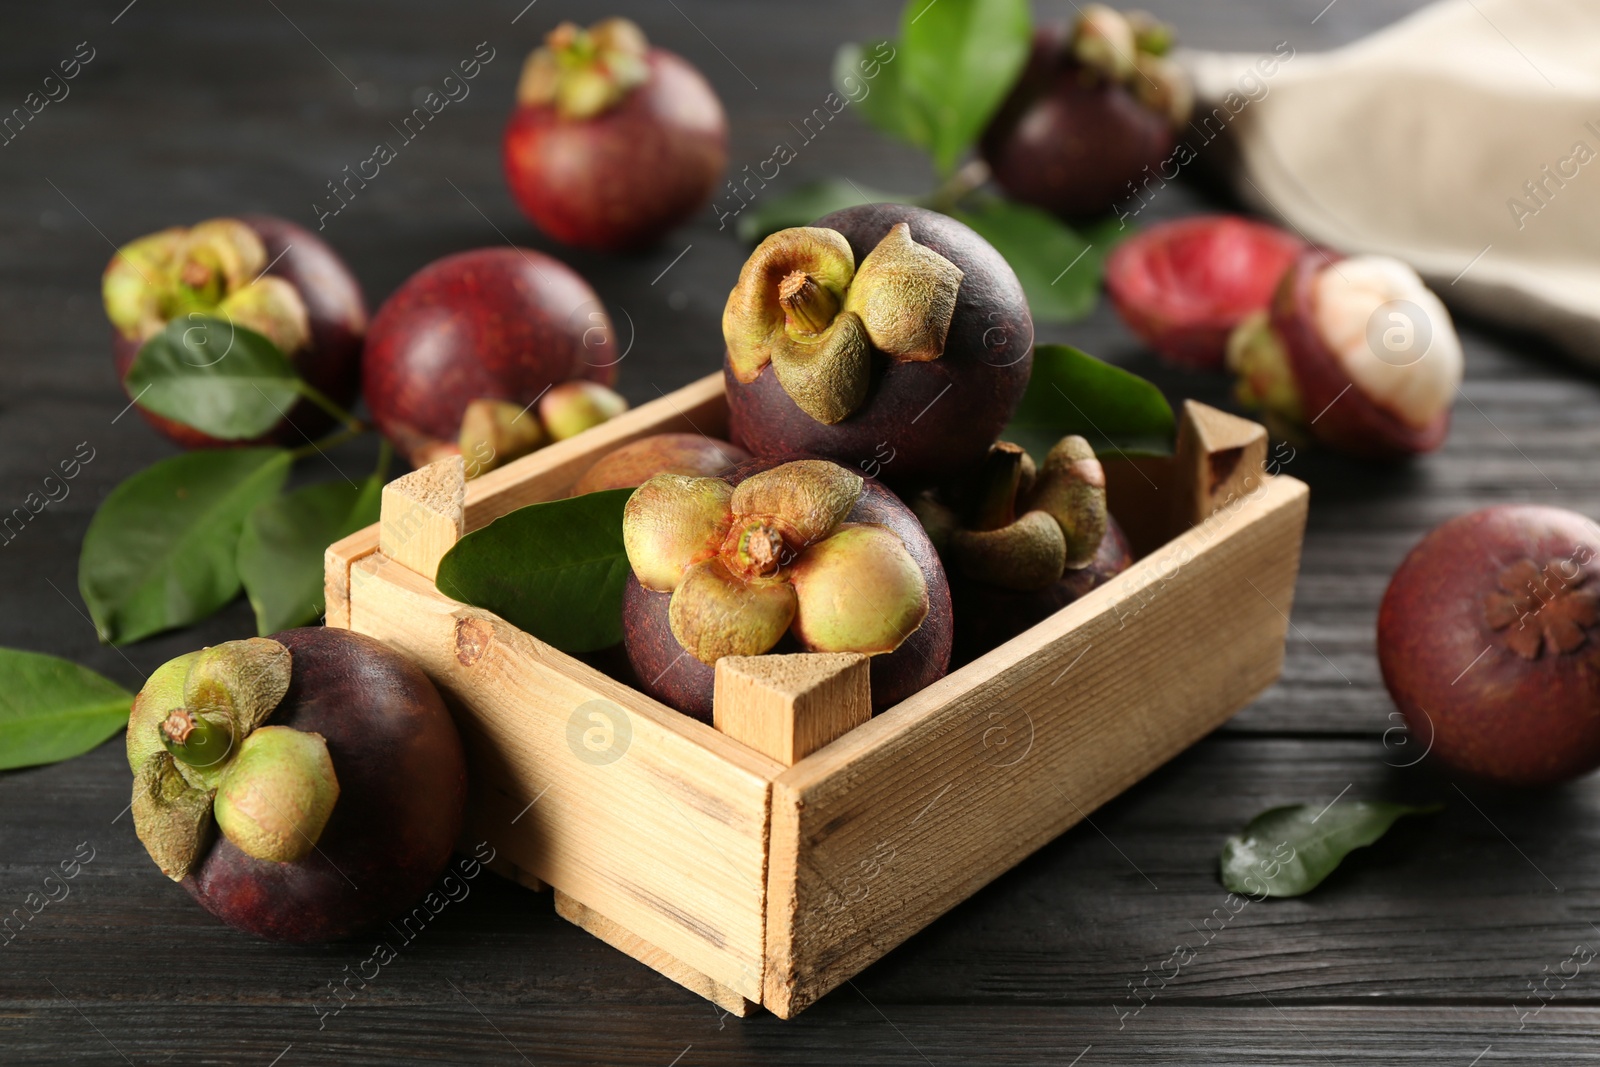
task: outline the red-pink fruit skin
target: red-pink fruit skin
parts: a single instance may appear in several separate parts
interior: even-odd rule
[[[617,360],[611,323],[592,288],[577,273],[559,261],[536,250],[505,247],[462,252],[434,261],[409,278],[383,303],[368,332],[363,361],[364,393],[377,428],[414,461],[425,460],[427,443],[457,442],[462,417],[470,401],[486,397],[530,405],[553,384],[581,377],[610,386],[615,381]]]
[[[208,855],[182,884],[201,905],[228,925],[269,940],[307,943],[339,940],[400,916],[418,901],[446,867],[461,831],[466,798],[466,766],[461,740],[439,693],[418,666],[370,637],[335,628],[307,627],[273,635],[292,652],[292,678],[288,693],[266,722],[323,735],[341,788],[339,798],[314,851],[301,860],[283,864],[248,857],[219,833]]]
[[[1283,342],[1301,399],[1301,409],[1311,435],[1334,450],[1362,459],[1394,460],[1437,450],[1449,434],[1450,414],[1448,407],[1425,427],[1417,428],[1368,398],[1352,381],[1319,334],[1313,313],[1316,276],[1324,269],[1335,269],[1339,256],[1320,249],[1309,249],[1302,253],[1280,282],[1271,306],[1271,325]]]
[[[872,657],[869,665],[873,708],[881,712],[944,676],[949,666],[954,635],[950,593],[942,563],[916,516],[890,490],[875,480],[866,478],[860,498],[844,521],[882,523],[900,537],[925,576],[929,595],[929,611],[921,626],[892,652]],[[624,644],[641,688],[656,699],[705,722],[712,721],[715,668],[688,654],[671,633],[668,616],[671,594],[643,589],[630,572],[625,588],[623,606]],[[755,459],[722,476],[735,486],[744,478],[790,460],[810,457],[792,455]],[[771,651],[775,653],[798,653],[806,650],[790,635]]]
[[[311,335],[310,345],[291,357],[298,372],[313,386],[341,406],[348,406],[358,392],[363,338],[369,321],[362,288],[337,254],[315,234],[283,219],[260,215],[237,216],[262,238],[270,268],[263,273],[284,278],[298,291],[307,309]],[[254,439],[223,441],[139,407],[140,415],[159,432],[184,448],[243,447],[270,444],[297,446],[333,427],[334,417],[304,398],[291,407],[286,418],[266,434]],[[113,329],[112,338],[114,364],[119,382],[124,380],[141,347]]]
[[[1152,226],[1117,245],[1106,262],[1106,287],[1113,305],[1130,330],[1171,364],[1201,370],[1222,370],[1228,338],[1237,324],[1253,312],[1266,310],[1281,279],[1307,245],[1299,237],[1272,226],[1236,216],[1216,215],[1181,219]]]
[[[1565,509],[1527,505],[1499,505],[1454,518],[1432,531],[1413,549],[1392,578],[1378,613],[1377,648],[1384,681],[1405,720],[1414,743],[1448,766],[1478,778],[1516,786],[1543,786],[1568,780],[1600,767],[1600,635],[1591,627],[1584,644],[1569,654],[1553,655],[1547,646],[1536,660],[1525,660],[1504,644],[1505,631],[1493,631],[1485,618],[1485,603],[1504,568],[1526,557],[1542,567],[1553,561],[1565,569],[1582,565],[1590,590],[1600,587],[1600,525]]]
[[[699,71],[681,57],[654,47],[648,55],[649,77],[614,107],[588,120],[561,119],[553,105],[519,106],[510,118],[503,140],[503,166],[511,192],[524,213],[547,234],[567,244],[614,252],[650,245],[706,203],[727,161],[727,122],[720,100]]]
[[[1021,285],[1005,259],[974,231],[948,216],[909,205],[875,204],[851,208],[820,218],[811,225],[835,230],[847,237],[858,265],[898,221],[908,222],[912,239],[945,257],[964,272],[943,355],[927,362],[898,362],[874,351],[872,387],[860,408],[837,424],[827,426],[802,411],[782,388],[770,364],[749,384],[738,382],[726,360],[724,373],[732,441],[757,455],[814,454],[852,469],[871,472],[902,491],[960,477],[978,464],[1011,417],[1026,390],[1033,363],[1033,323]]]
[[[980,150],[997,183],[1012,198],[1070,218],[1099,216],[1145,187],[1143,183],[1166,184],[1159,170],[1175,149],[1176,138],[1167,117],[1142,105],[1126,88],[1091,77],[1068,53],[1065,34],[1059,26],[1038,30],[1026,68],[982,138]]]

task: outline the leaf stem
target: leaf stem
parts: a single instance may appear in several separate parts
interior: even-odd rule
[[[318,441],[310,442],[290,451],[291,458],[296,461],[307,458],[322,451],[336,447],[369,431],[372,427],[353,416],[344,428],[334,432]]]
[[[296,379],[296,387],[303,397],[333,416],[348,429],[363,433],[368,427],[364,422],[340,406],[300,376]]]
[[[380,482],[385,482],[393,454],[393,450],[387,438],[380,436],[380,445],[378,457],[373,476]]]

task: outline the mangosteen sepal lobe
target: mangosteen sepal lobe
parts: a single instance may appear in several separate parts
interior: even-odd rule
[[[554,106],[563,119],[579,121],[595,118],[619,104],[632,90],[646,81],[649,74],[646,59],[650,46],[639,26],[624,18],[607,18],[586,29],[565,21],[547,35],[546,42],[527,57],[516,89],[519,106]]]
[[[186,780],[172,755],[164,751],[151,755],[135,773],[131,805],[136,835],[163,873],[175,881],[182,881],[205,853],[213,837],[212,807],[216,790],[201,789]]]
[[[1541,568],[1532,559],[1524,558],[1503,569],[1495,578],[1499,588],[1486,596],[1484,603],[1485,619],[1491,629],[1499,633],[1503,644],[1525,660],[1536,660],[1546,649],[1552,657],[1575,653],[1593,638],[1593,629],[1600,624],[1600,594],[1587,587],[1590,573],[1572,566],[1573,560],[1551,561]],[[1572,568],[1571,576],[1561,572]]]
[[[170,660],[153,674],[136,699],[129,726],[128,751],[134,779],[131,809],[137,836],[165,874],[179,882],[199,863],[214,838],[214,804],[217,791],[243,744],[282,702],[290,687],[293,657],[286,645],[268,638],[250,638],[214,646]]]
[[[908,222],[896,222],[857,266],[849,243],[840,232],[824,227],[794,227],[768,236],[749,257],[725,308],[723,323],[730,365],[740,381],[750,384],[770,362],[782,388],[801,410],[820,423],[835,425],[863,406],[872,381],[872,351],[897,361],[926,362],[943,356],[964,272],[941,254],[915,241]]]

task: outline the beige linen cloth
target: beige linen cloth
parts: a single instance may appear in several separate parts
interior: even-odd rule
[[[1585,362],[1600,368],[1600,0],[1443,0],[1353,45],[1319,55],[1299,51],[1264,78],[1257,56],[1189,52],[1181,57],[1196,79],[1196,120],[1227,121],[1232,149],[1230,179],[1245,200],[1313,240],[1344,251],[1389,254],[1412,264],[1451,305],[1496,322],[1537,331]]]

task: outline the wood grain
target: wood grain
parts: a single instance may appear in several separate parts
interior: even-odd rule
[[[379,526],[379,550],[386,557],[432,581],[436,579],[439,561],[460,539],[463,533],[463,504],[465,493],[464,461],[460,454],[436,461],[387,483],[383,488]]]
[[[421,665],[451,701],[474,771],[467,837],[487,840],[517,867],[584,903],[708,977],[756,1001],[762,985],[768,786],[779,765],[544,644],[492,615],[451,601],[420,576],[378,554],[351,567],[351,628],[383,641]]]
[[[257,942],[221,927],[155,871],[127,827],[127,769],[118,738],[78,761],[0,776],[0,908],[14,907],[84,839],[100,849],[96,861],[0,955],[0,1060],[31,1066],[216,1061],[243,1064],[521,1063],[556,1064],[817,1064],[1072,1064],[1152,1064],[1412,1063],[1479,1066],[1589,1062],[1600,1037],[1600,986],[1587,971],[1522,1031],[1513,1004],[1545,966],[1555,969],[1600,906],[1600,785],[1591,779],[1541,796],[1468,791],[1476,806],[1383,740],[1390,711],[1371,643],[1377,604],[1393,567],[1432,524],[1488,503],[1531,500],[1600,515],[1600,381],[1560,363],[1539,338],[1486,329],[1461,321],[1467,371],[1450,438],[1441,452],[1389,470],[1300,449],[1282,467],[1315,491],[1282,680],[1222,729],[989,886],[791,1023],[760,1014],[738,1022],[556,916],[549,899],[485,877],[323,1030],[315,1011],[332,981],[371,953],[363,942],[302,948]],[[644,254],[610,257],[555,246],[519,216],[500,175],[500,140],[523,51],[556,22],[596,17],[573,0],[543,0],[511,26],[524,4],[357,0],[332,5],[163,2],[105,6],[12,5],[0,60],[18,105],[25,90],[86,38],[99,55],[0,157],[0,228],[9,254],[0,272],[0,357],[9,385],[0,410],[0,510],[17,506],[83,440],[98,451],[70,488],[0,550],[0,644],[65,655],[132,686],[169,657],[255,632],[243,599],[205,623],[117,650],[99,644],[75,594],[77,550],[95,507],[118,482],[175,450],[141,423],[113,377],[95,285],[114,244],[169,225],[250,209],[277,213],[316,230],[309,203],[413,106],[410,97],[487,39],[499,57],[320,235],[352,264],[373,309],[416,268],[447,253],[511,242],[555,254],[589,279],[630,348],[617,387],[638,405],[718,369],[722,302],[747,251],[709,210]],[[926,156],[879,135],[849,109],[806,145],[790,128],[820,104],[838,43],[898,34],[899,0],[818,0],[771,45],[778,5],[619,0],[611,7],[705,72],[729,110],[731,170],[769,159],[778,140],[800,149],[758,203],[831,175],[914,194],[931,188]],[[1220,841],[1267,805],[1331,799],[1353,783],[1350,794],[1451,804],[1355,856],[1315,895],[1247,910],[1166,995],[1119,1031],[1111,999],[1223,900],[1213,867]],[[1420,8],[1425,0],[1327,4],[1326,0],[1148,0],[1191,46],[1237,51],[1289,43],[1305,58]],[[1175,404],[1187,396],[1233,410],[1225,380],[1167,368],[1131,336],[1105,303],[1073,325],[1036,323],[1039,342],[1071,343],[1153,380]],[[1129,223],[1232,207],[1194,184],[1210,148]],[[367,474],[376,448],[369,438],[298,465],[299,482]],[[1038,23],[1074,18],[1066,0],[1034,0]]]
[[[664,951],[646,942],[633,932],[558,890],[554,893],[556,913],[587,932],[731,1014],[741,1018],[750,1015],[757,1006],[732,989],[691,968]]]
[[[566,496],[576,482],[600,457],[643,436],[659,433],[697,432],[717,439],[726,433],[727,419],[721,372],[705,376],[681,388],[631,410],[575,438],[559,441],[470,481],[466,501],[466,530],[475,530],[518,507]]]
[[[1134,565],[1120,577],[1005,645],[925,689],[779,777],[773,789],[767,979],[762,1004],[785,1018],[792,1016],[1231,716],[1277,678],[1309,492],[1291,478],[1271,478],[1258,490]]]
[[[1173,516],[1171,529],[1176,533],[1202,521],[1219,509],[1254,492],[1267,474],[1268,435],[1261,424],[1188,399],[1182,406],[1173,458],[1178,491],[1171,494]]]
[[[713,724],[721,732],[788,767],[868,721],[872,716],[868,660],[863,654],[806,654],[722,657],[716,663]]]

